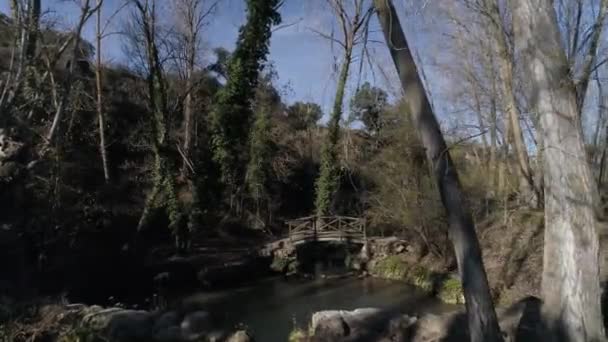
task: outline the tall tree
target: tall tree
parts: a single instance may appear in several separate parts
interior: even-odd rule
[[[471,214],[465,200],[457,173],[439,126],[428,99],[394,7],[391,0],[373,0],[383,32],[404,91],[404,99],[419,133],[440,192],[441,200],[448,214],[449,235],[454,247],[460,275],[462,280],[467,312],[470,337],[471,342],[503,341],[493,305],[480,248]]]
[[[532,203],[539,207],[543,205],[543,191],[536,180],[532,169],[522,128],[522,116],[518,106],[515,92],[514,69],[514,57],[511,53],[509,43],[506,36],[507,31],[499,9],[499,3],[495,0],[465,0],[465,3],[472,9],[485,16],[485,28],[489,36],[490,41],[494,42],[492,53],[495,53],[495,61],[497,68],[497,73],[500,80],[498,89],[501,93],[502,104],[510,129],[507,138],[514,148],[519,166],[518,170],[521,176],[524,192],[523,196],[533,195]]]
[[[276,107],[280,102],[280,97],[278,93],[274,88],[272,84],[273,77],[277,74],[272,69],[262,76],[257,88],[254,108],[255,119],[252,128],[249,155],[249,163],[247,167],[246,181],[249,193],[254,202],[257,219],[265,225],[269,222],[262,215],[262,209],[268,209],[270,200],[269,187],[272,174],[273,145],[271,133],[272,129],[271,115]],[[267,214],[270,214],[269,209]]]
[[[99,137],[99,145],[105,182],[109,184],[110,176],[107,158],[107,152],[105,138],[105,124],[103,108],[103,98],[102,77],[101,50],[103,34],[103,30],[101,22],[103,0],[97,0],[96,31],[96,66],[95,70],[96,88],[96,108],[98,121]]]
[[[207,18],[213,13],[219,1],[220,0],[216,0],[208,5],[206,0],[179,0],[174,2],[176,14],[177,52],[178,56],[177,63],[181,76],[185,81],[185,95],[183,105],[183,138],[182,148],[183,158],[182,173],[186,173],[190,163],[192,140],[192,125],[195,102],[194,96],[195,74],[195,69],[198,61],[197,60],[200,50],[202,29],[207,22]]]
[[[231,206],[238,195],[242,193],[248,152],[250,129],[252,118],[252,102],[254,98],[260,72],[263,68],[268,52],[272,26],[281,23],[281,18],[277,8],[282,2],[278,0],[247,0],[247,23],[241,27],[235,50],[229,60],[226,84],[217,95],[215,108],[211,114],[211,127],[213,156],[220,169],[222,181],[229,191]]]
[[[588,164],[578,117],[576,89],[570,77],[566,55],[560,46],[560,35],[552,0],[511,0],[510,5],[512,10],[516,53],[521,59],[530,80],[531,100],[539,115],[544,145],[545,215],[545,237],[542,288],[544,302],[543,317],[553,341],[604,341],[604,329],[601,310],[601,295],[599,274],[598,227],[596,207],[598,200],[597,189]]]
[[[380,131],[382,122],[381,117],[382,113],[388,104],[387,100],[388,96],[384,90],[377,87],[371,86],[370,82],[365,82],[357,91],[350,102],[350,119],[353,120],[361,121],[369,133],[376,136]]]
[[[345,90],[355,46],[364,40],[367,24],[372,11],[365,8],[365,0],[353,0],[352,5],[348,4],[346,0],[327,0],[338,20],[342,31],[342,40],[338,40],[329,35],[320,32],[316,32],[342,47],[343,55],[332,111],[327,129],[327,135],[321,151],[320,172],[315,185],[316,194],[315,205],[317,215],[322,216],[327,214],[331,209],[332,200],[339,188],[340,172],[338,157],[338,148],[340,128]]]
[[[148,95],[152,112],[152,148],[154,159],[152,170],[153,176],[152,188],[147,196],[146,203],[138,224],[138,230],[143,229],[148,222],[152,210],[159,206],[159,197],[164,196],[164,208],[169,219],[169,227],[175,236],[177,248],[180,244],[181,214],[175,188],[173,170],[169,156],[169,135],[167,97],[166,83],[163,72],[163,66],[161,62],[157,45],[157,23],[156,0],[131,0],[135,6],[134,19],[144,44],[145,49],[144,53],[146,60]]]

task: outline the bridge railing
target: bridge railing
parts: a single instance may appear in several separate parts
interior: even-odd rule
[[[289,228],[289,237],[290,241],[294,242],[302,240],[364,240],[366,237],[366,229],[365,219],[346,216],[318,216],[314,215],[291,220],[286,222]]]

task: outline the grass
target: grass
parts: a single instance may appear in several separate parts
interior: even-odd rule
[[[461,282],[457,279],[447,277],[443,274],[438,274],[427,269],[419,265],[414,265],[410,266],[404,259],[396,255],[392,255],[378,261],[369,266],[371,274],[377,277],[385,279],[403,281],[409,284],[413,285],[430,294],[435,293],[439,299],[450,304],[464,304],[464,297]]]

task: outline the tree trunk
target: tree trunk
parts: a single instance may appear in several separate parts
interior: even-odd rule
[[[147,82],[150,102],[153,113],[152,134],[152,148],[155,159],[153,170],[154,177],[152,190],[148,197],[138,225],[138,231],[146,225],[152,209],[158,196],[164,195],[164,208],[169,219],[169,228],[178,240],[183,231],[180,222],[181,213],[176,194],[174,181],[168,152],[167,139],[169,134],[167,123],[167,96],[162,68],[155,39],[155,24],[156,15],[154,1],[151,5],[147,3],[143,4],[139,1],[135,3],[138,8],[146,46],[146,56],[149,72]]]
[[[447,212],[449,225],[449,235],[454,247],[465,296],[471,342],[503,341],[495,313],[479,246],[471,214],[466,204],[458,176],[436,119],[426,95],[414,61],[409,49],[396,12],[391,0],[375,0],[374,4],[393,60],[398,72],[405,94],[405,99],[420,136],[437,182],[443,204]]]
[[[96,29],[96,70],[95,74],[96,80],[96,92],[97,90],[96,107],[98,120],[99,138],[99,145],[103,171],[106,184],[110,182],[110,177],[107,158],[105,138],[105,128],[102,95],[102,87],[101,42],[102,38],[101,25],[101,2],[104,0],[97,0]]]
[[[598,54],[600,43],[601,43],[600,38],[601,38],[604,25],[604,20],[608,11],[608,0],[601,0],[599,4],[599,11],[592,33],[590,33],[590,47],[583,59],[584,62],[580,78],[575,85],[576,86],[577,104],[579,119],[582,118],[582,111],[586,94],[588,89],[588,86],[594,63],[597,62],[596,57]]]
[[[195,60],[196,48],[196,34],[195,30],[198,29],[191,23],[189,27],[186,50],[187,55],[186,66],[186,90],[187,92],[184,104],[184,121],[183,152],[185,156],[182,167],[182,173],[185,174],[189,161],[192,142],[192,126],[193,104],[194,106],[192,92]]]
[[[552,0],[511,0],[510,5],[512,9],[516,51],[526,69],[525,74],[530,76],[532,106],[538,110],[544,146],[545,212],[545,236],[542,291],[544,301],[543,317],[551,339],[557,341],[599,341],[604,339],[604,329],[601,310],[601,295],[599,277],[599,246],[596,213],[596,206],[599,202],[597,190],[587,160],[580,127],[575,86],[569,78],[569,70],[564,52],[561,48],[556,16]]]
[[[328,134],[325,142],[322,148],[320,172],[316,182],[316,194],[315,207],[317,216],[325,216],[330,210],[331,204],[336,193],[339,187],[339,172],[337,151],[338,147],[340,128],[340,121],[342,114],[342,109],[346,84],[352,59],[352,45],[347,43],[344,59],[340,72],[331,117],[328,126]]]
[[[489,159],[490,169],[489,167],[491,180],[490,182],[492,191],[496,194],[498,189],[498,178],[497,171],[498,173],[497,158],[497,112],[495,96],[495,92],[493,92],[491,100],[490,117],[490,161]]]
[[[524,196],[533,195],[534,197],[531,202],[538,207],[542,207],[543,199],[542,201],[543,193],[538,187],[534,180],[534,175],[530,163],[523,133],[521,126],[520,119],[521,114],[518,109],[513,87],[513,62],[507,48],[507,44],[502,27],[497,24],[500,17],[498,6],[491,6],[495,20],[490,26],[493,38],[496,44],[498,72],[501,80],[500,84],[501,88],[504,110],[510,123],[510,138],[516,154],[519,166],[519,172],[523,181],[524,189]]]
[[[605,167],[606,155],[608,147],[608,126],[606,126],[605,136],[605,140],[604,145],[602,149],[602,153],[600,163],[600,168],[598,178],[598,189],[600,192],[603,184],[603,182]]]

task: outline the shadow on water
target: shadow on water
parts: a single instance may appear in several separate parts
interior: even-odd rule
[[[294,328],[294,324],[304,328],[314,312],[324,310],[353,310],[357,308],[370,307],[380,308],[387,314],[407,314],[440,313],[453,310],[459,306],[446,305],[416,289],[401,283],[368,278],[362,279],[351,278],[337,279],[323,279],[304,281],[285,281],[279,277],[261,281],[246,287],[225,291],[195,294],[182,300],[182,306],[188,310],[199,309],[208,311],[219,317],[223,325],[227,328],[242,324],[251,329],[258,340],[271,342],[278,341],[286,341],[290,331]]]

